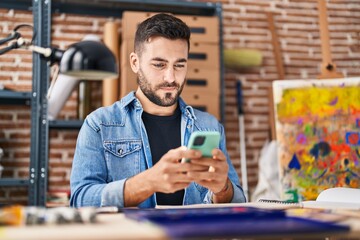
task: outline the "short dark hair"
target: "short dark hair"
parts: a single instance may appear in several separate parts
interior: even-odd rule
[[[139,24],[135,35],[134,48],[135,53],[141,54],[142,50],[142,44],[152,37],[158,36],[173,40],[180,39],[186,40],[188,45],[188,49],[190,49],[190,34],[191,36],[190,28],[180,19],[172,15],[163,13],[159,13],[145,20]]]

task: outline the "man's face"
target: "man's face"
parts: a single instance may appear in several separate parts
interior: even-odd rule
[[[161,37],[154,37],[144,44],[142,53],[139,57],[139,64],[137,74],[137,79],[139,87],[146,97],[152,102],[157,105],[165,107],[174,105],[177,101],[179,96],[181,93],[184,86],[187,70],[188,48],[187,42],[183,40],[171,40]]]

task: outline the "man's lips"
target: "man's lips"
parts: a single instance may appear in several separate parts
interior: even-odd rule
[[[176,90],[176,87],[161,87],[160,89],[164,91],[171,91]]]

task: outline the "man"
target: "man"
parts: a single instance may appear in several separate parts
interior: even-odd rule
[[[136,31],[134,52],[130,54],[131,69],[137,74],[138,88],[111,106],[98,109],[87,117],[80,131],[75,152],[71,176],[71,195],[70,204],[75,207],[88,206],[107,206],[151,208],[157,205],[184,205],[206,203],[244,202],[245,198],[236,173],[227,153],[223,126],[213,116],[190,107],[179,97],[184,86],[186,77],[189,48],[190,31],[187,25],[179,19],[167,14],[158,14],[141,23]],[[185,149],[192,131],[217,131],[221,133],[220,147],[212,151],[213,158],[203,158],[200,151]],[[181,158],[191,158],[191,163],[180,163]]]

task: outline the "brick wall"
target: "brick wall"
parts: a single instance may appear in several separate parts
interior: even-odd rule
[[[272,81],[279,78],[276,67],[271,42],[271,34],[267,20],[267,12],[273,13],[283,58],[285,73],[285,79],[316,79],[320,73],[321,55],[320,37],[318,23],[317,1],[284,0],[280,1],[252,1],[248,0],[232,1],[223,1],[224,48],[252,48],[260,50],[263,55],[263,64],[260,68],[235,71],[227,70],[225,79],[226,91],[226,126],[228,141],[228,149],[235,165],[239,167],[239,141],[236,105],[236,93],[235,88],[236,80],[241,80],[244,92],[246,143],[249,187],[251,193],[258,182],[258,162],[262,146],[270,137],[269,108],[268,91]],[[339,1],[333,0],[327,2],[329,19],[330,41],[333,61],[337,66],[338,71],[343,73],[345,77],[360,76],[360,2],[355,0],[351,1]]]
[[[223,8],[223,31],[224,49],[249,48],[261,50],[263,57],[262,67],[234,70],[226,69],[225,80],[225,125],[227,137],[228,150],[235,166],[240,174],[239,135],[235,84],[239,79],[242,83],[244,93],[245,115],[246,149],[250,193],[254,190],[258,177],[258,163],[261,149],[270,136],[269,109],[268,91],[272,81],[278,78],[271,42],[271,35],[266,13],[273,12],[283,58],[286,79],[314,79],[320,74],[321,52],[318,22],[317,1],[283,0],[261,0],[257,1],[245,0],[222,0]],[[345,1],[329,0],[328,4],[330,39],[333,60],[339,71],[347,77],[360,76],[360,4],[358,0],[349,0]],[[28,169],[30,125],[29,107],[19,106],[0,106],[0,147],[4,149],[5,155],[0,163],[5,167],[3,177],[18,177],[27,176]],[[61,130],[50,130],[49,190],[68,190],[70,169],[77,135],[77,131]],[[87,34],[95,34],[101,37],[104,23],[111,18],[81,16],[66,14],[53,14],[52,39],[54,45],[64,48],[69,44],[80,40]],[[10,83],[29,88],[31,84],[31,54],[22,50],[16,50],[0,57],[0,83]],[[0,9],[0,38],[5,37],[18,23],[32,23],[32,12],[4,9]],[[26,188],[0,188],[0,203],[16,202],[26,203]],[[75,90],[61,112],[59,118],[68,119],[77,119],[77,90]],[[101,92],[101,82],[93,82],[92,86],[93,108],[100,106]],[[25,37],[31,35],[30,31],[24,30]],[[121,22],[121,18],[115,20]]]

